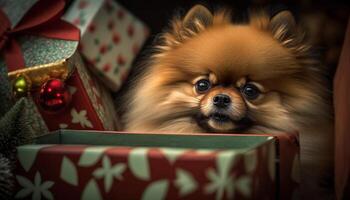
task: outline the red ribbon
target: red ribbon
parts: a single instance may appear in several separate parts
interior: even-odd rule
[[[25,63],[21,48],[16,39],[19,35],[35,35],[50,38],[76,41],[80,40],[80,30],[71,24],[60,19],[61,15],[63,14],[63,10],[65,6],[65,0],[57,0],[53,1],[49,0],[39,0],[24,16],[18,24],[13,28],[11,28],[11,23],[5,13],[0,8],[0,50],[3,55],[9,72],[20,69],[24,67]]]

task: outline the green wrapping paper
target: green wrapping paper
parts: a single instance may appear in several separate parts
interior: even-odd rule
[[[1,117],[11,108],[12,104],[11,100],[10,85],[8,81],[7,71],[5,67],[0,67],[0,117]]]
[[[24,54],[25,62],[26,66],[33,66],[51,63],[66,59],[72,56],[75,52],[77,48],[78,42],[76,41],[71,41],[52,39],[25,35],[27,36],[22,36],[19,40]]]

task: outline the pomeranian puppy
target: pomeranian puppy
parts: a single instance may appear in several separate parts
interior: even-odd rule
[[[245,24],[232,24],[230,13],[226,10],[220,10],[213,13],[203,6],[197,4],[183,17],[174,17],[170,28],[161,35],[153,53],[146,62],[147,68],[136,80],[134,86],[126,96],[128,102],[127,111],[125,115],[125,130],[136,132],[162,132],[183,133],[206,132],[261,133],[298,132],[300,137],[301,155],[301,189],[305,189],[302,193],[306,199],[312,198],[323,199],[332,198],[333,188],[332,182],[333,144],[333,135],[331,94],[324,71],[318,60],[310,56],[310,50],[292,15],[289,11],[282,11],[271,17],[263,13],[251,13],[249,22]]]

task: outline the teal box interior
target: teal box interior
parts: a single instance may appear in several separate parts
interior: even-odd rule
[[[202,149],[244,149],[249,150],[261,145],[272,137],[270,136],[258,136],[240,135],[232,137],[231,135],[200,134],[197,135],[193,134],[189,135],[161,134],[153,134],[149,133],[145,134],[140,133],[112,132],[91,131],[67,130],[60,130],[47,135],[36,138],[33,143],[36,144],[56,144],[75,145],[79,144],[88,145],[99,145],[106,146],[110,145],[115,146],[146,147],[164,147],[179,148]]]

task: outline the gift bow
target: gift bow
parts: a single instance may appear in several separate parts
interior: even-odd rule
[[[63,14],[63,10],[65,6],[65,0],[59,0],[52,1],[48,0],[39,0],[25,15],[17,25],[13,28],[11,28],[11,23],[5,13],[0,8],[0,50],[4,58],[9,71],[14,71],[24,67],[25,63],[21,48],[16,40],[17,36],[26,34],[31,35],[36,35],[50,38],[67,40],[78,41],[80,40],[80,30],[71,24],[60,19],[61,15]]]

